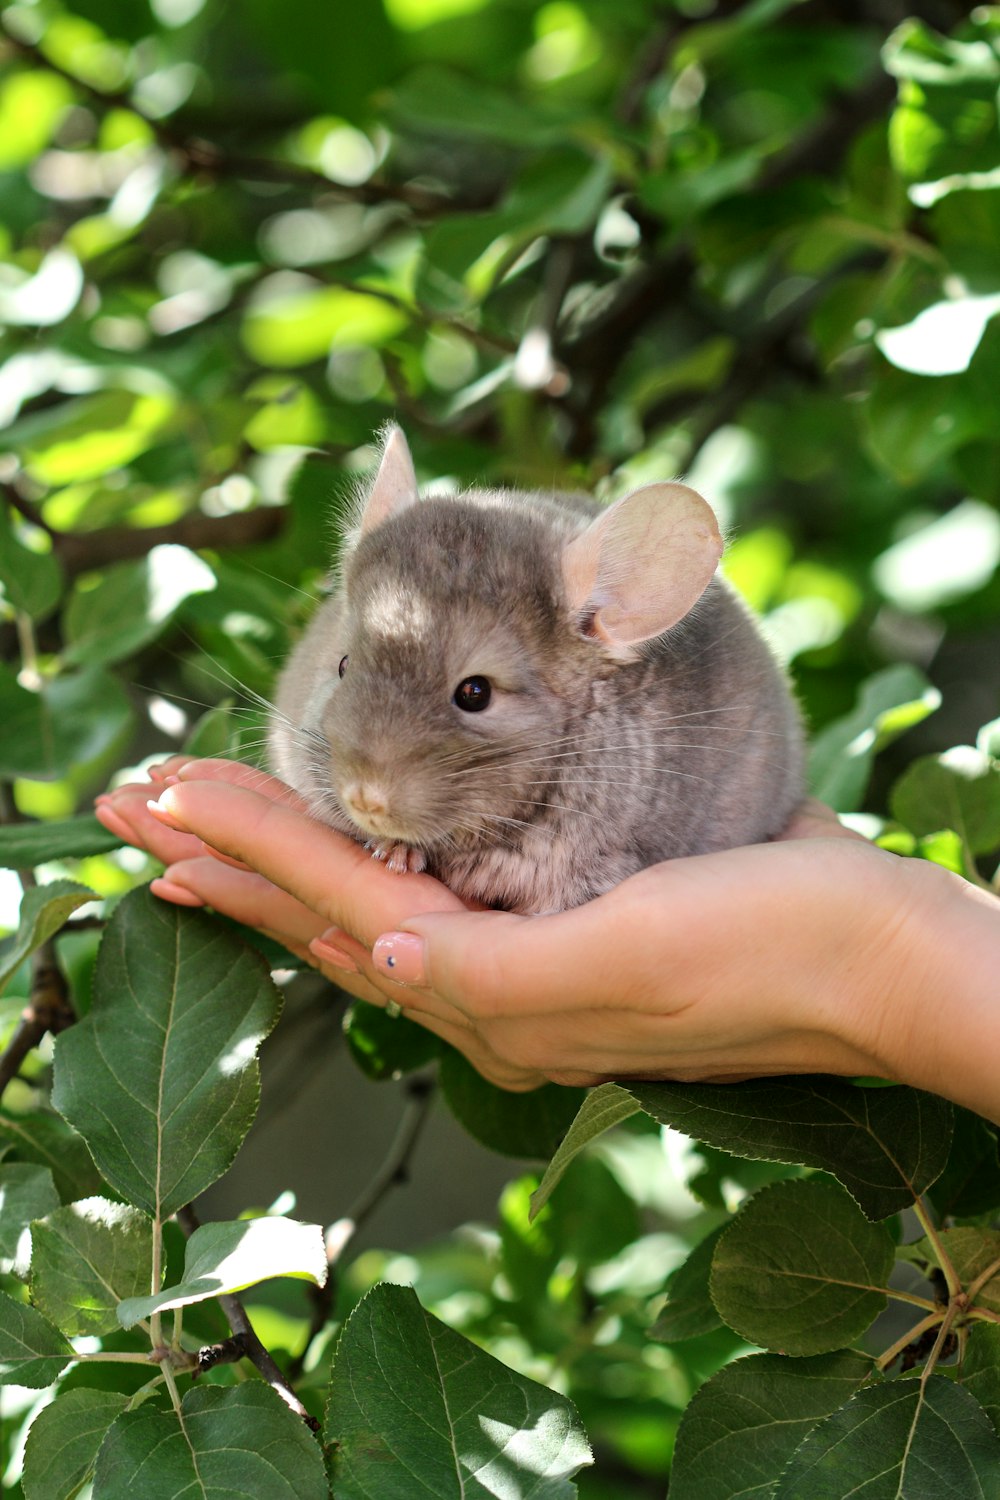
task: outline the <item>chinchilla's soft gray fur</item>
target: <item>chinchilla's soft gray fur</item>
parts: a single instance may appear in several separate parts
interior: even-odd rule
[[[345,542],[336,592],[320,607],[281,675],[270,733],[272,765],[322,820],[367,844],[395,870],[427,868],[462,896],[516,911],[542,913],[579,905],[654,862],[768,839],[782,830],[803,794],[801,721],[785,680],[747,609],[714,570],[721,542],[708,506],[683,485],[652,486],[605,512],[584,497],[477,490],[420,500],[403,434],[389,429],[378,474],[362,502],[360,524]],[[488,680],[491,699],[482,712],[466,712],[453,701],[457,687],[471,677]]]

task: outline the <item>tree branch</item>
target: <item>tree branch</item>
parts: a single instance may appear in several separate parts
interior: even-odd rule
[[[205,1368],[210,1368],[213,1363],[232,1361],[244,1356],[252,1362],[268,1384],[272,1386],[290,1409],[294,1412],[314,1431],[318,1431],[320,1424],[307,1410],[295,1394],[282,1371],[256,1334],[240,1299],[232,1294],[222,1294],[218,1299],[234,1337],[203,1352],[206,1361]],[[188,1237],[199,1227],[199,1218],[190,1204],[179,1209],[175,1217]]]

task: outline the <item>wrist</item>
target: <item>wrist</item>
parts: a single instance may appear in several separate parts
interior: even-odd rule
[[[867,983],[860,988],[852,1025],[859,1047],[872,1059],[871,1073],[934,1092],[996,1120],[1000,1110],[1000,985],[1000,904],[995,897],[937,865],[917,860],[899,860],[884,905],[873,914],[882,935]]]

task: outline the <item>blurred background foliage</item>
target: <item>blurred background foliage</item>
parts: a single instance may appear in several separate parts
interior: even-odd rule
[[[712,500],[730,536],[727,567],[790,666],[816,739],[815,787],[902,851],[925,853],[988,881],[1000,839],[995,759],[1000,698],[1000,133],[1000,9],[934,0],[545,0],[19,0],[0,9],[0,635],[0,768],[10,818],[66,818],[115,774],[176,747],[258,756],[263,698],[330,565],[338,505],[373,458],[372,434],[390,417],[404,423],[422,481],[595,489],[608,499],[643,481],[682,475]],[[664,1149],[652,1127],[636,1127],[587,1167],[532,1231],[514,1211],[525,1184],[509,1187],[496,1228],[406,1258],[423,1298],[505,1359],[572,1392],[606,1464],[580,1487],[587,1496],[660,1493],[677,1416],[695,1387],[740,1341],[723,1330],[671,1349],[644,1339],[667,1261],[767,1173],[710,1151],[677,1167],[708,1206],[657,1200],[644,1167]],[[971,834],[888,789],[940,753],[989,804]],[[127,850],[73,864],[75,875],[109,898],[143,878],[147,862]],[[373,1251],[355,1262],[345,1284],[356,1296],[388,1263]],[[84,934],[66,947],[83,983],[93,953]],[[276,1298],[264,1342],[293,1317]]]

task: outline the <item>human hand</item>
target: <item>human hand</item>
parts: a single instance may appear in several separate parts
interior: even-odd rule
[[[149,786],[124,787],[101,801],[99,817],[168,863],[166,875],[152,887],[168,900],[212,906],[270,934],[318,965],[353,995],[379,1005],[394,1000],[407,1014],[460,1048],[486,1077],[507,1088],[531,1088],[548,1079],[580,1085],[626,1075],[711,1080],[796,1071],[875,1072],[864,1029],[848,1024],[862,1007],[828,977],[863,971],[885,935],[879,921],[896,915],[885,889],[898,862],[841,829],[833,813],[816,803],[804,808],[781,842],[671,862],[643,872],[585,907],[543,919],[469,910],[430,876],[390,874],[352,841],[310,819],[296,795],[273,778],[226,761],[171,762],[154,774],[162,791],[158,811],[147,806]]]

